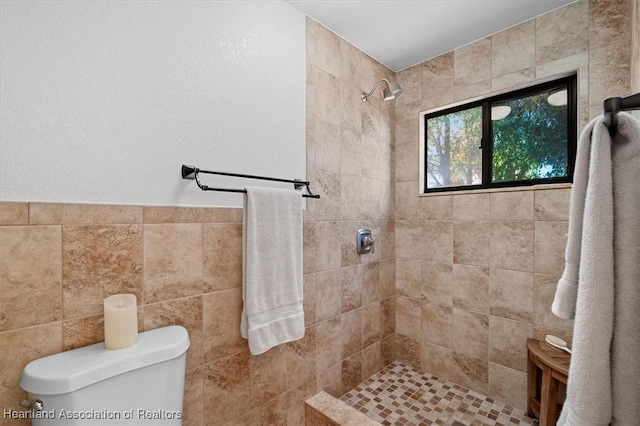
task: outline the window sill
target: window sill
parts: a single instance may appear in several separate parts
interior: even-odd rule
[[[472,194],[495,193],[540,190],[546,190],[570,188],[572,187],[572,183],[556,183],[552,184],[544,184],[528,186],[493,188],[476,189],[453,191],[447,191],[427,193],[422,193],[418,195],[421,197],[431,197],[457,195]]]

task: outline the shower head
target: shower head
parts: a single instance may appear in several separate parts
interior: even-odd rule
[[[404,91],[404,90],[398,83],[394,82],[389,82],[388,87],[384,89],[383,93],[385,101],[394,99],[400,96]]]
[[[387,85],[383,92],[383,98],[385,101],[394,99],[401,95],[405,91],[399,84],[395,82],[391,82],[385,78],[381,78],[383,79],[378,80],[371,91],[367,93],[362,92],[361,97],[362,101],[366,102],[369,96],[371,96],[381,82],[385,82]]]

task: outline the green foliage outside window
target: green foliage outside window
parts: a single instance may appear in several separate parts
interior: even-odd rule
[[[477,107],[435,117],[427,121],[427,168],[429,187],[444,187],[472,185],[481,183],[482,175],[482,153],[479,148],[482,136],[482,107]]]
[[[518,99],[506,103],[511,109],[511,113],[503,119],[493,121],[492,182],[503,182],[566,177],[568,170],[567,129],[567,106],[554,106],[547,102],[548,92]]]

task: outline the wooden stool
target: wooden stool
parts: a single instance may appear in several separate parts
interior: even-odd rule
[[[545,342],[534,339],[527,339],[527,344],[528,374],[527,379],[528,385],[527,412],[529,416],[535,416],[539,421],[539,426],[555,426],[561,406],[558,402],[558,382],[567,383],[568,372],[570,363],[570,355],[564,351],[549,345]]]

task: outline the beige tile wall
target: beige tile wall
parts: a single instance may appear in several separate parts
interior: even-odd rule
[[[631,88],[633,93],[637,93],[640,92],[640,0],[633,0],[632,25],[632,54],[631,77]],[[640,114],[636,112],[638,118]]]
[[[580,129],[600,111],[603,99],[614,96],[626,96],[630,90],[631,1],[581,0],[570,5],[399,72],[396,77],[407,93],[396,101],[396,276],[397,294],[396,305],[397,357],[426,371],[524,408],[526,404],[526,338],[556,334],[570,341],[572,324],[555,317],[549,310],[557,281],[563,269],[564,237],[567,231],[569,188],[418,196],[420,112],[529,83],[564,72],[578,71]]]
[[[21,371],[30,360],[104,340],[101,300],[111,293],[130,292],[137,295],[140,331],[178,323],[188,328],[191,344],[187,354],[187,375],[185,395],[185,425],[252,424],[304,425],[304,399],[323,389],[337,397],[394,360],[395,310],[395,281],[393,106],[374,97],[366,104],[360,101],[360,92],[371,87],[378,78],[393,76],[388,70],[311,20],[307,23],[307,130],[308,178],[321,199],[307,201],[304,228],[305,339],[274,348],[261,356],[249,356],[246,341],[240,337],[241,287],[241,210],[233,209],[174,208],[27,203],[0,203],[0,407],[18,409],[17,403],[25,397],[18,384]],[[355,232],[360,227],[372,228],[376,242],[376,254],[360,256],[355,253]],[[29,424],[24,421],[2,419],[2,425]],[[215,193],[203,193],[202,197],[215,197]]]

